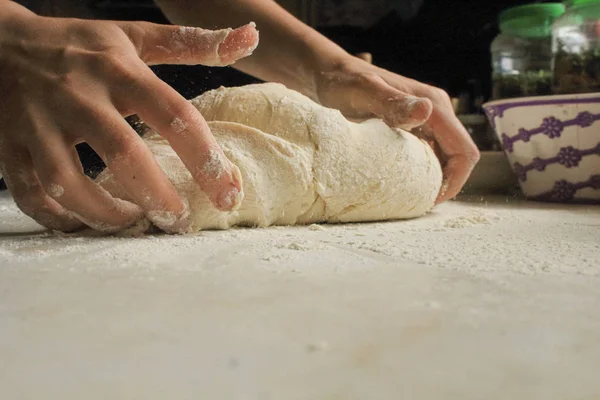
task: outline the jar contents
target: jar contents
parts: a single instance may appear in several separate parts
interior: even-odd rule
[[[600,49],[596,48],[579,53],[570,53],[564,50],[560,49],[556,52],[554,59],[554,93],[558,94],[579,93],[600,92]]]
[[[543,3],[526,5],[510,8],[502,12],[499,17],[500,34],[494,39],[491,46],[493,75],[492,76],[492,99],[499,99],[546,95],[552,94],[552,22],[564,12],[564,5],[560,3]]]
[[[556,20],[553,25],[553,93],[560,94],[598,92],[600,88],[600,0],[569,0],[566,13]]]
[[[492,95],[494,99],[498,99],[533,96],[544,95],[548,95],[552,94],[552,75],[550,71],[542,70],[537,71],[527,71],[520,74],[508,75],[495,75],[493,78]]]

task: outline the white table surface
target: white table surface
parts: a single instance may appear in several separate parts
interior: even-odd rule
[[[543,399],[585,400],[600,399],[600,207],[537,204],[498,197],[472,197],[446,204],[420,220],[314,228],[296,227],[205,232],[198,235],[125,238],[66,236],[46,233],[17,211],[5,193],[0,198],[0,399],[145,399],[370,400],[387,399]]]

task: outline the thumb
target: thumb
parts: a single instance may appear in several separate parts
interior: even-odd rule
[[[202,28],[155,24],[144,22],[118,22],[120,27],[128,36],[136,48],[139,57],[148,65],[165,64],[179,64],[192,65],[201,64],[207,66],[226,66],[234,63],[239,59],[249,56],[257,46],[259,36],[254,23],[250,23],[236,29],[207,30]]]
[[[363,93],[355,99],[354,104],[357,108],[362,106],[376,116],[384,120],[389,126],[403,128],[408,130],[423,125],[429,118],[433,109],[432,103],[429,99],[414,96],[401,91],[391,86],[382,79],[370,79],[363,83],[363,87],[358,91]]]

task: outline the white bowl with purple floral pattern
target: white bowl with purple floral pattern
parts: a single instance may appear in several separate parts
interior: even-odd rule
[[[482,106],[503,146],[504,151],[526,197],[532,200],[556,202],[573,202],[600,203],[600,93],[590,93],[505,99],[489,102]]]

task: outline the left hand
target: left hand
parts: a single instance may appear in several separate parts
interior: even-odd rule
[[[353,56],[348,56],[331,68],[316,75],[316,95],[320,103],[327,107],[338,109],[347,117],[361,119],[372,117],[381,118],[390,126],[409,130],[421,126],[426,134],[435,140],[441,153],[439,157],[444,171],[444,181],[436,203],[454,198],[463,187],[480,156],[478,149],[468,133],[456,116],[448,94],[441,89],[418,82],[375,66]]]

